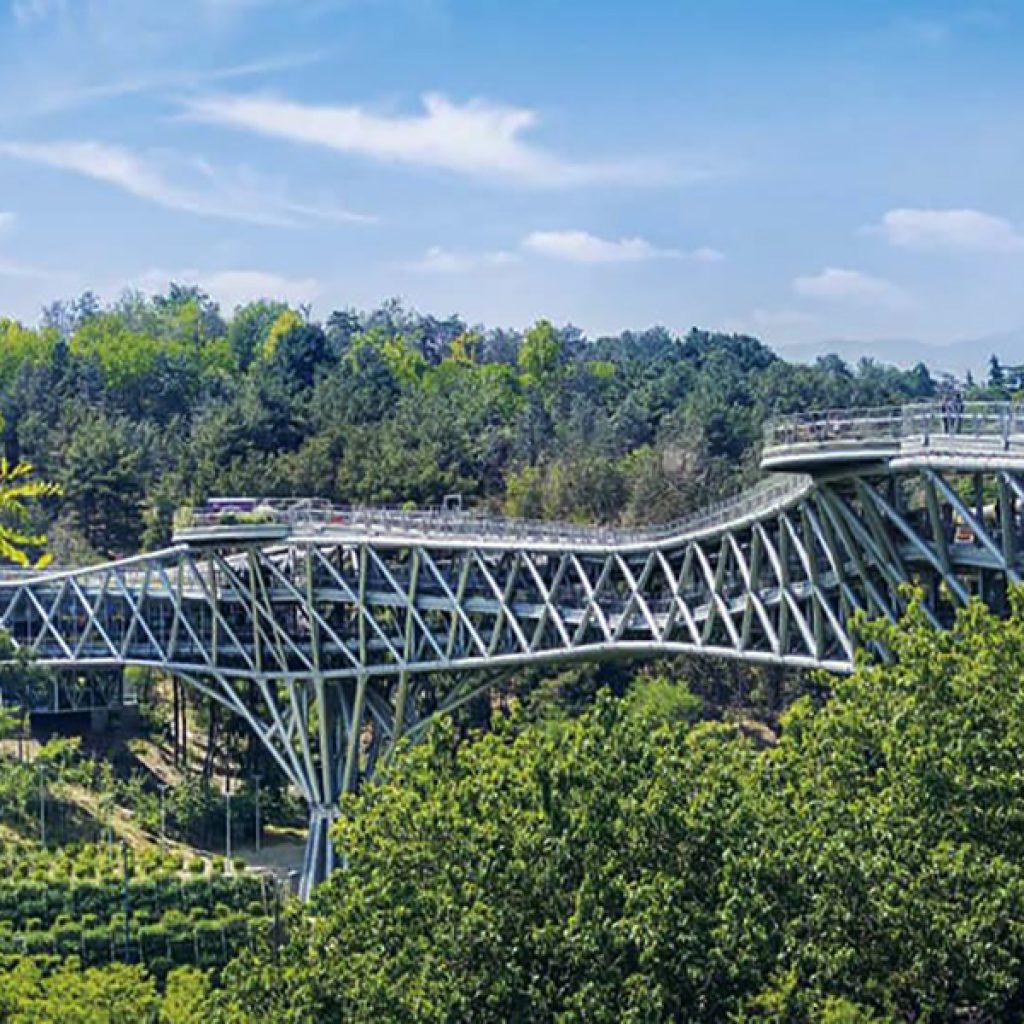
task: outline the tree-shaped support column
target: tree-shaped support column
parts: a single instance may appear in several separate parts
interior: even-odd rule
[[[375,766],[383,743],[391,736],[391,715],[379,692],[368,699],[368,680],[327,681],[317,676],[281,680],[256,677],[254,689],[222,676],[211,678],[181,674],[186,683],[244,719],[286,778],[307,804],[309,811],[309,828],[298,892],[304,898],[338,866],[330,835],[342,792],[354,791]]]

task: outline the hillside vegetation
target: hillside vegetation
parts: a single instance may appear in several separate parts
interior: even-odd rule
[[[467,503],[518,515],[629,523],[671,518],[738,489],[756,475],[756,450],[766,414],[818,407],[885,404],[933,395],[935,383],[923,365],[908,373],[866,362],[853,370],[831,356],[812,367],[788,365],[753,338],[693,331],[679,337],[662,328],[596,339],[541,321],[522,334],[410,313],[394,303],[369,313],[334,311],[322,324],[283,304],[259,301],[227,316],[195,289],[177,287],[154,299],[131,294],[107,309],[90,296],[50,307],[38,329],[0,319],[0,399],[6,455],[31,461],[40,475],[63,486],[63,499],[51,503],[53,548],[59,561],[128,553],[166,543],[175,507],[214,495],[313,495],[340,502],[429,505],[457,492]]]
[[[19,879],[0,888],[0,947],[36,913],[23,950],[0,957],[0,1021],[163,1022],[167,1024],[312,1024],[316,1022],[692,1022],[696,1024],[1000,1024],[1024,1020],[1024,778],[1020,737],[1024,728],[1024,592],[1017,590],[1010,621],[998,621],[977,602],[965,609],[951,631],[935,631],[916,605],[903,623],[866,626],[896,655],[893,665],[863,664],[821,705],[804,698],[789,708],[777,743],[751,737],[732,724],[700,721],[687,691],[650,678],[622,700],[605,695],[577,718],[529,722],[515,713],[495,731],[466,743],[443,725],[423,745],[404,752],[384,779],[347,800],[335,835],[347,865],[304,906],[291,906],[278,930],[254,890],[246,910],[181,911],[176,900],[218,901],[214,879],[175,888],[157,878],[132,884],[146,923],[137,932],[142,963],[99,965],[118,944],[116,914],[104,928],[66,909],[102,898],[104,862],[95,860],[77,893],[58,881],[44,892]],[[238,951],[238,957],[221,970],[222,955]]]
[[[963,612],[951,632],[934,631],[917,605],[901,626],[871,625],[897,656],[893,666],[863,665],[820,707],[805,698],[789,709],[778,744],[762,746],[721,722],[693,724],[686,700],[672,700],[652,682],[625,701],[603,699],[577,721],[507,728],[456,750],[446,729],[406,755],[387,780],[350,800],[336,834],[348,867],[319,892],[278,965],[246,956],[229,970],[229,1002],[242,1005],[241,1020],[311,1021],[770,1022],[1010,1022],[1024,1015],[1024,593],[1016,592],[1012,620],[999,623],[978,603]]]

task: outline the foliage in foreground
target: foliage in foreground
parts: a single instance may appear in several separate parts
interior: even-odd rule
[[[445,731],[401,759],[390,779],[350,802],[336,835],[349,867],[320,892],[311,916],[296,925],[282,959],[244,957],[228,972],[239,1020],[309,1021],[812,1022],[1020,1021],[1024,1007],[1024,597],[1017,593],[1012,620],[1002,624],[977,604],[967,609],[949,633],[934,632],[916,607],[902,627],[870,626],[897,655],[894,666],[863,665],[818,709],[805,699],[790,710],[778,745],[759,748],[731,727],[651,714],[651,704],[603,699],[584,717],[549,728],[510,729],[456,749]]]
[[[206,1012],[211,994],[208,976],[190,967],[172,972],[162,995],[142,968],[121,964],[102,969],[80,969],[76,963],[70,962],[51,973],[42,971],[26,958],[15,969],[0,976],[0,1020],[8,1024],[197,1024],[208,1019]]]

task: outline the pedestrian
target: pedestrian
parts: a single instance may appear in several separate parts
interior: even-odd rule
[[[959,390],[954,392],[952,406],[953,432],[958,433],[960,432],[965,405],[962,394]]]

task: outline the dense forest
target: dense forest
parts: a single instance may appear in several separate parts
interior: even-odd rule
[[[410,312],[395,301],[366,314],[339,309],[319,324],[305,311],[267,300],[240,307],[229,318],[195,288],[176,286],[154,299],[131,293],[105,308],[91,294],[47,307],[37,328],[0,318],[0,399],[6,456],[30,461],[41,476],[63,485],[63,499],[48,506],[53,552],[61,563],[150,549],[167,542],[175,507],[223,494],[321,496],[341,503],[432,504],[459,493],[466,504],[514,515],[630,523],[666,519],[736,490],[756,476],[756,454],[764,418],[774,412],[890,403],[931,396],[937,384],[923,365],[907,373],[866,361],[852,369],[833,356],[807,367],[787,364],[754,338],[692,330],[681,337],[661,327],[591,340],[576,329],[539,322],[522,333],[469,325],[456,316],[441,319]]]

